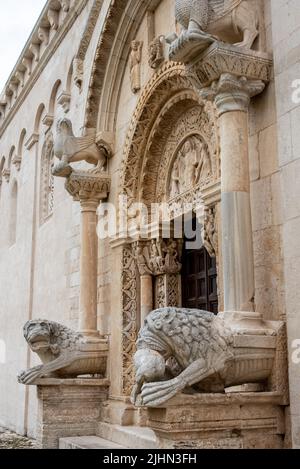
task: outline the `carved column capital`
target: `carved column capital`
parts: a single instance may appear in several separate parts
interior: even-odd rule
[[[100,201],[106,199],[110,190],[110,183],[111,181],[109,176],[101,173],[96,174],[86,171],[73,171],[66,181],[65,187],[68,192],[73,198],[76,201],[80,202],[82,208],[89,211],[92,210],[96,211]]]
[[[265,89],[265,83],[261,80],[250,80],[244,76],[239,77],[229,73],[225,73],[220,76],[219,80],[215,81],[209,87],[201,89],[200,94],[203,98],[214,102],[220,116],[226,112],[237,111],[248,112],[248,108],[250,103],[250,98],[259,94]]]
[[[192,62],[187,65],[188,70],[195,83],[196,88],[204,99],[214,100],[220,113],[237,110],[246,112],[248,109],[250,98],[259,94],[264,90],[265,86],[271,79],[273,62],[271,58],[268,54],[239,48],[230,44],[215,42],[211,46],[201,54]]]

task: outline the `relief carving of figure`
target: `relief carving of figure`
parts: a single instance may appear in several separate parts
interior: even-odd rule
[[[150,67],[154,69],[158,68],[161,63],[164,62],[164,36],[160,36],[152,41],[149,46],[149,63]]]
[[[131,87],[133,93],[137,93],[140,90],[141,86],[141,66],[142,52],[143,42],[137,41],[136,40],[131,43],[130,66]]]
[[[251,49],[255,40],[259,33],[258,28],[258,16],[254,0],[175,0],[175,13],[176,19],[182,27],[182,32],[180,36],[173,35],[169,40],[171,43],[170,58],[174,60],[183,60],[185,54],[191,52],[192,43],[198,43],[199,48],[203,44],[203,49],[207,48],[215,39],[231,43],[236,38],[237,42],[234,44],[240,47]]]
[[[134,254],[138,267],[140,275],[150,274],[154,276],[165,274],[174,274],[179,272],[182,266],[179,261],[177,241],[171,239],[167,241],[152,239],[150,243],[144,244],[137,242],[134,249]]]
[[[201,181],[205,181],[212,173],[211,162],[207,146],[203,141],[193,135],[185,141],[178,153],[177,157],[174,162],[171,172],[170,181],[170,198],[173,198],[182,193],[192,188]]]
[[[216,257],[217,252],[218,248],[218,235],[215,217],[216,217],[214,208],[209,208],[205,210],[203,229],[202,232],[202,237],[204,246],[211,257]]]

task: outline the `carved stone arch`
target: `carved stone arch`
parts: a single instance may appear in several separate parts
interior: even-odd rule
[[[85,122],[84,124],[86,128],[97,128],[97,130],[114,131],[115,119],[119,94],[118,91],[122,83],[122,79],[130,49],[130,42],[134,38],[147,11],[153,11],[161,1],[159,0],[145,0],[141,2],[140,0],[115,0],[110,3],[98,42],[95,55],[92,73],[90,80],[86,107]],[[115,81],[110,78],[115,76]]]
[[[128,197],[128,206],[137,201],[142,201],[148,204],[152,202],[163,201],[171,162],[177,149],[180,145],[182,140],[188,135],[197,134],[201,137],[207,146],[212,163],[212,180],[218,180],[220,176],[219,149],[217,122],[215,110],[211,103],[204,103],[194,89],[192,77],[188,75],[184,66],[170,62],[164,65],[158,73],[154,75],[144,89],[134,113],[126,139],[121,180],[121,192]],[[185,132],[182,137],[175,134],[178,129]],[[188,123],[185,128],[182,123],[184,118]]]

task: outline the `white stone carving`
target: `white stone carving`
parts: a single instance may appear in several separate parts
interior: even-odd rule
[[[200,181],[206,181],[212,173],[212,169],[207,146],[199,137],[193,136],[188,138],[184,142],[179,150],[172,169],[171,176],[169,194],[171,199],[188,190],[195,186]]]
[[[88,374],[104,374],[106,370],[107,347],[107,343],[96,342],[94,343],[88,342],[84,336],[58,323],[46,320],[33,320],[27,322],[24,327],[24,336],[30,347],[33,352],[38,354],[43,364],[34,367],[26,371],[22,371],[18,376],[18,381],[23,384],[32,384],[38,379],[45,377],[61,377],[65,378]]]
[[[232,37],[236,37],[237,41],[236,45],[242,48],[251,49],[254,41],[258,35],[258,28],[259,20],[257,11],[254,2],[247,0],[175,0],[175,17],[182,27],[182,32],[178,38],[176,35],[171,38],[170,57],[171,60],[188,62],[211,44],[216,38],[229,43]]]
[[[134,255],[137,263],[140,275],[150,274],[156,276],[163,274],[174,274],[180,272],[182,266],[179,261],[178,248],[177,241],[171,239],[169,240],[163,240],[153,239],[149,242],[138,241],[134,246]]]
[[[237,314],[220,313],[216,316],[209,312],[179,308],[165,308],[154,311],[148,315],[140,332],[137,344],[137,351],[134,358],[136,370],[136,383],[132,395],[132,403],[150,407],[157,407],[165,403],[171,398],[188,387],[196,385],[195,390],[207,392],[224,392],[225,387],[246,383],[263,382],[270,378],[274,364],[276,348],[276,339],[279,323],[266,323],[257,315],[250,316],[243,318]],[[168,361],[171,357],[176,362],[178,371],[174,374],[174,367],[168,368]],[[175,378],[167,379],[171,372]]]
[[[69,163],[83,161],[96,165],[92,171],[99,173],[103,172],[106,166],[108,158],[112,155],[109,145],[100,140],[100,143],[96,143],[96,134],[94,131],[82,137],[75,137],[73,133],[72,124],[69,119],[64,118],[59,120],[57,124],[57,130],[54,145],[54,152],[56,157],[61,161],[55,166],[53,171],[55,176],[67,177],[71,174],[72,170]]]
[[[52,29],[56,31],[58,29],[59,25],[59,13],[58,11],[53,9],[49,9],[47,15],[51,28]]]
[[[150,43],[149,48],[149,64],[151,68],[155,69],[159,67],[164,61],[165,60],[164,55],[164,46],[165,40],[164,36],[159,36],[161,37],[156,38]]]
[[[133,93],[137,93],[140,90],[141,86],[141,66],[142,52],[143,42],[134,40],[131,44],[130,65],[131,88]]]
[[[48,29],[44,27],[40,27],[38,30],[38,36],[41,42],[46,46],[49,44],[49,37],[50,37],[49,33],[49,29]]]
[[[40,224],[44,223],[48,217],[52,215],[54,206],[54,178],[52,173],[52,169],[54,162],[54,151],[53,144],[54,146],[52,131],[48,132],[42,149],[41,164],[40,192]]]

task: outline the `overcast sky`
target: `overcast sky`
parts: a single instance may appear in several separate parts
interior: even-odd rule
[[[21,52],[47,0],[0,0],[0,16],[1,20],[0,31],[0,94],[10,74],[14,67]]]

